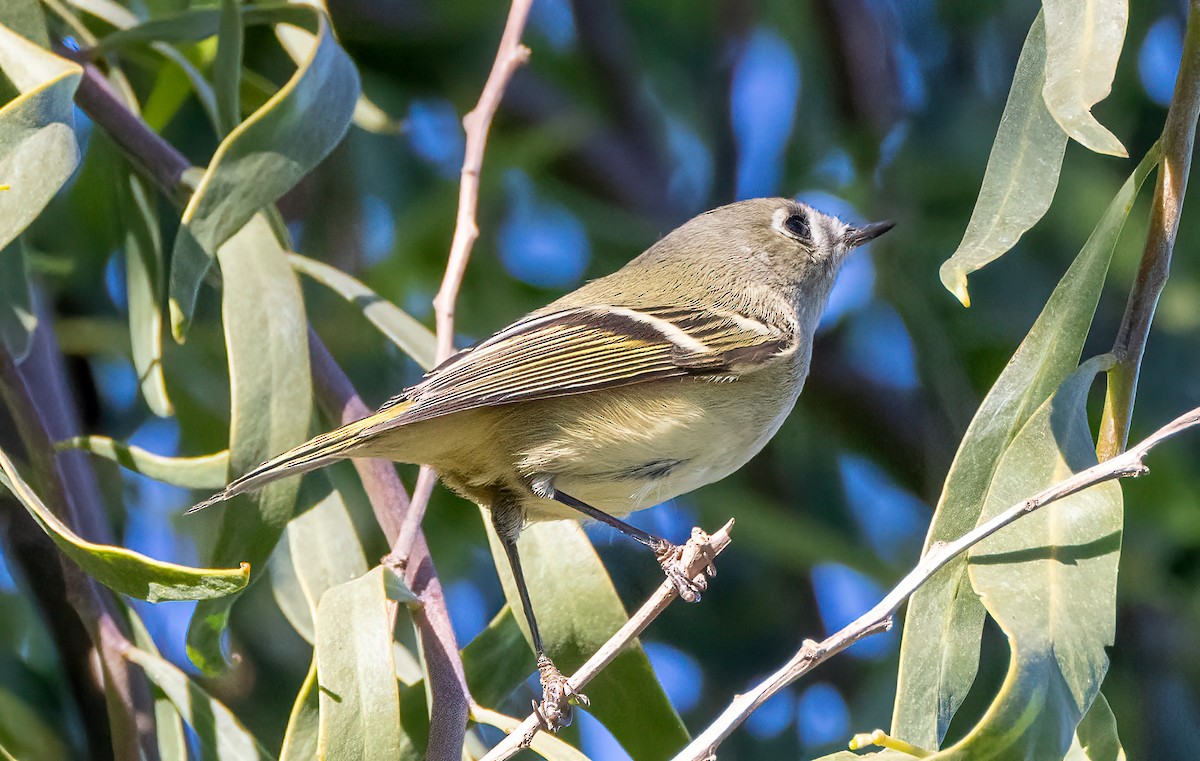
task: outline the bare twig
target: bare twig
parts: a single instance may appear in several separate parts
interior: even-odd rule
[[[1142,258],[1112,350],[1119,362],[1108,374],[1108,389],[1098,446],[1101,459],[1111,458],[1124,449],[1128,439],[1140,367],[1157,304],[1168,277],[1191,165],[1197,122],[1200,117],[1200,0],[1191,0],[1184,50],[1174,92],[1159,143],[1162,150],[1150,220]]]
[[[462,166],[456,224],[443,281],[433,301],[436,316],[437,362],[441,363],[454,353],[454,322],[456,301],[471,251],[479,233],[476,217],[479,197],[479,179],[490,125],[513,73],[528,60],[531,51],[520,42],[532,0],[513,0],[494,62],[477,104],[463,119],[465,135],[465,152]],[[390,557],[401,566],[407,564],[414,538],[421,523],[436,479],[435,472],[423,465],[414,491],[414,498],[397,540],[392,546]]]
[[[633,640],[653,622],[679,594],[673,583],[668,580],[663,582],[641,608],[567,680],[574,692],[579,692]],[[536,713],[529,715],[522,724],[488,752],[480,761],[499,761],[510,758],[523,748],[528,747],[533,737],[541,727],[541,721]],[[691,577],[701,573],[714,557],[726,549],[731,541],[730,534],[734,521],[730,521],[709,537],[705,552],[696,552],[696,546],[690,543],[684,547],[694,550],[693,556],[684,558],[687,576]]]
[[[1182,431],[1200,424],[1200,408],[1196,408],[1174,420],[1128,451],[1078,473],[1007,509],[954,541],[935,544],[913,569],[874,607],[850,624],[822,641],[805,640],[798,652],[778,670],[748,692],[736,696],[718,718],[675,757],[673,761],[701,761],[714,755],[717,747],[760,706],[779,691],[851,645],[869,636],[890,629],[895,612],[915,591],[953,558],[1021,517],[1049,504],[1095,485],[1124,477],[1135,477],[1148,471],[1142,460],[1151,448]]]

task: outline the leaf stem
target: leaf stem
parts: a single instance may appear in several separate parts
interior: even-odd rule
[[[1118,361],[1108,375],[1108,389],[1098,444],[1098,454],[1101,460],[1112,458],[1126,449],[1140,369],[1156,307],[1168,277],[1191,165],[1197,122],[1200,117],[1200,0],[1191,0],[1182,58],[1174,92],[1160,140],[1162,152],[1148,230],[1141,261],[1112,350]]]

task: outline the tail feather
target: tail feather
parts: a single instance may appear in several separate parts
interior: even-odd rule
[[[391,418],[403,411],[403,407],[392,407],[314,438],[258,466],[230,483],[221,491],[188,509],[184,514],[192,514],[210,506],[244,493],[255,491],[275,481],[292,476],[300,475],[353,455],[353,451],[364,441],[363,432],[381,422],[381,417]]]

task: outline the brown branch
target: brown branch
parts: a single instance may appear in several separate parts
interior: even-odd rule
[[[479,197],[479,180],[488,133],[493,118],[513,73],[528,60],[531,51],[520,42],[532,0],[513,0],[494,62],[477,104],[463,119],[466,141],[461,176],[456,224],[446,268],[440,288],[433,301],[436,317],[437,350],[436,359],[439,364],[453,354],[455,305],[472,249],[479,233],[476,217]],[[398,566],[406,565],[436,479],[435,472],[423,465],[414,492],[414,500],[389,556]]]
[[[643,632],[679,595],[672,581],[668,580],[663,582],[637,612],[568,679],[570,686],[577,694],[631,642]],[[682,562],[690,578],[703,572],[713,559],[727,548],[731,540],[729,535],[735,521],[731,520],[705,541],[698,543],[694,541],[685,545],[685,553],[691,551],[691,556],[685,555]],[[510,758],[523,748],[528,747],[537,731],[542,728],[541,720],[537,713],[532,713],[514,730],[483,757],[480,761],[499,761]]]
[[[1196,408],[1174,420],[1128,451],[1080,472],[1007,509],[953,541],[934,544],[921,560],[876,606],[842,629],[822,641],[805,640],[798,652],[776,672],[747,692],[736,696],[718,718],[675,757],[673,761],[701,761],[714,756],[718,746],[760,706],[778,692],[848,647],[867,637],[891,629],[893,614],[913,593],[951,560],[1007,525],[1049,504],[1101,483],[1125,477],[1136,477],[1148,471],[1143,461],[1148,451],[1161,442],[1189,428],[1200,425],[1200,408]]]
[[[1191,165],[1197,121],[1200,116],[1200,0],[1191,0],[1183,54],[1173,96],[1159,143],[1162,151],[1149,225],[1142,258],[1112,351],[1119,361],[1108,374],[1108,389],[1098,445],[1101,459],[1111,458],[1124,450],[1128,439],[1140,369],[1157,304],[1168,277]]]

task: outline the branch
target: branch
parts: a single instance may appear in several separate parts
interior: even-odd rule
[[[442,363],[454,353],[454,322],[456,301],[471,251],[479,233],[476,221],[479,193],[479,181],[488,132],[493,118],[513,73],[528,60],[531,51],[520,42],[532,0],[513,0],[494,62],[476,106],[462,118],[466,136],[455,230],[442,283],[433,301],[436,316],[437,362]],[[414,489],[414,500],[389,556],[399,567],[406,564],[437,477],[430,467],[423,466]]]
[[[843,650],[868,636],[891,629],[893,614],[914,592],[952,559],[1002,528],[1046,505],[1101,483],[1125,477],[1136,477],[1148,471],[1142,460],[1151,448],[1186,429],[1200,425],[1200,408],[1196,408],[1174,420],[1128,451],[1080,472],[1009,508],[955,540],[947,543],[935,543],[915,567],[873,608],[839,631],[820,642],[805,640],[800,649],[783,667],[746,693],[736,696],[718,718],[675,757],[673,761],[701,761],[714,755],[717,747],[761,705],[779,691]]]
[[[679,594],[673,583],[668,580],[663,582],[641,608],[594,654],[567,681],[577,694],[632,641],[654,621]],[[693,554],[683,559],[687,576],[692,577],[702,572],[714,558],[727,548],[731,540],[729,535],[734,522],[730,520],[704,543],[705,551],[698,550],[696,544],[689,542],[684,551],[691,550]],[[541,720],[535,712],[529,715],[517,728],[483,757],[480,761],[499,761],[510,758],[523,748],[528,747],[537,731],[542,728]]]
[[[1101,460],[1124,451],[1128,438],[1141,363],[1158,301],[1168,277],[1192,160],[1197,120],[1200,115],[1200,0],[1191,0],[1184,50],[1173,96],[1160,140],[1162,152],[1149,225],[1142,258],[1112,351],[1119,363],[1108,373],[1108,389],[1098,445]]]

